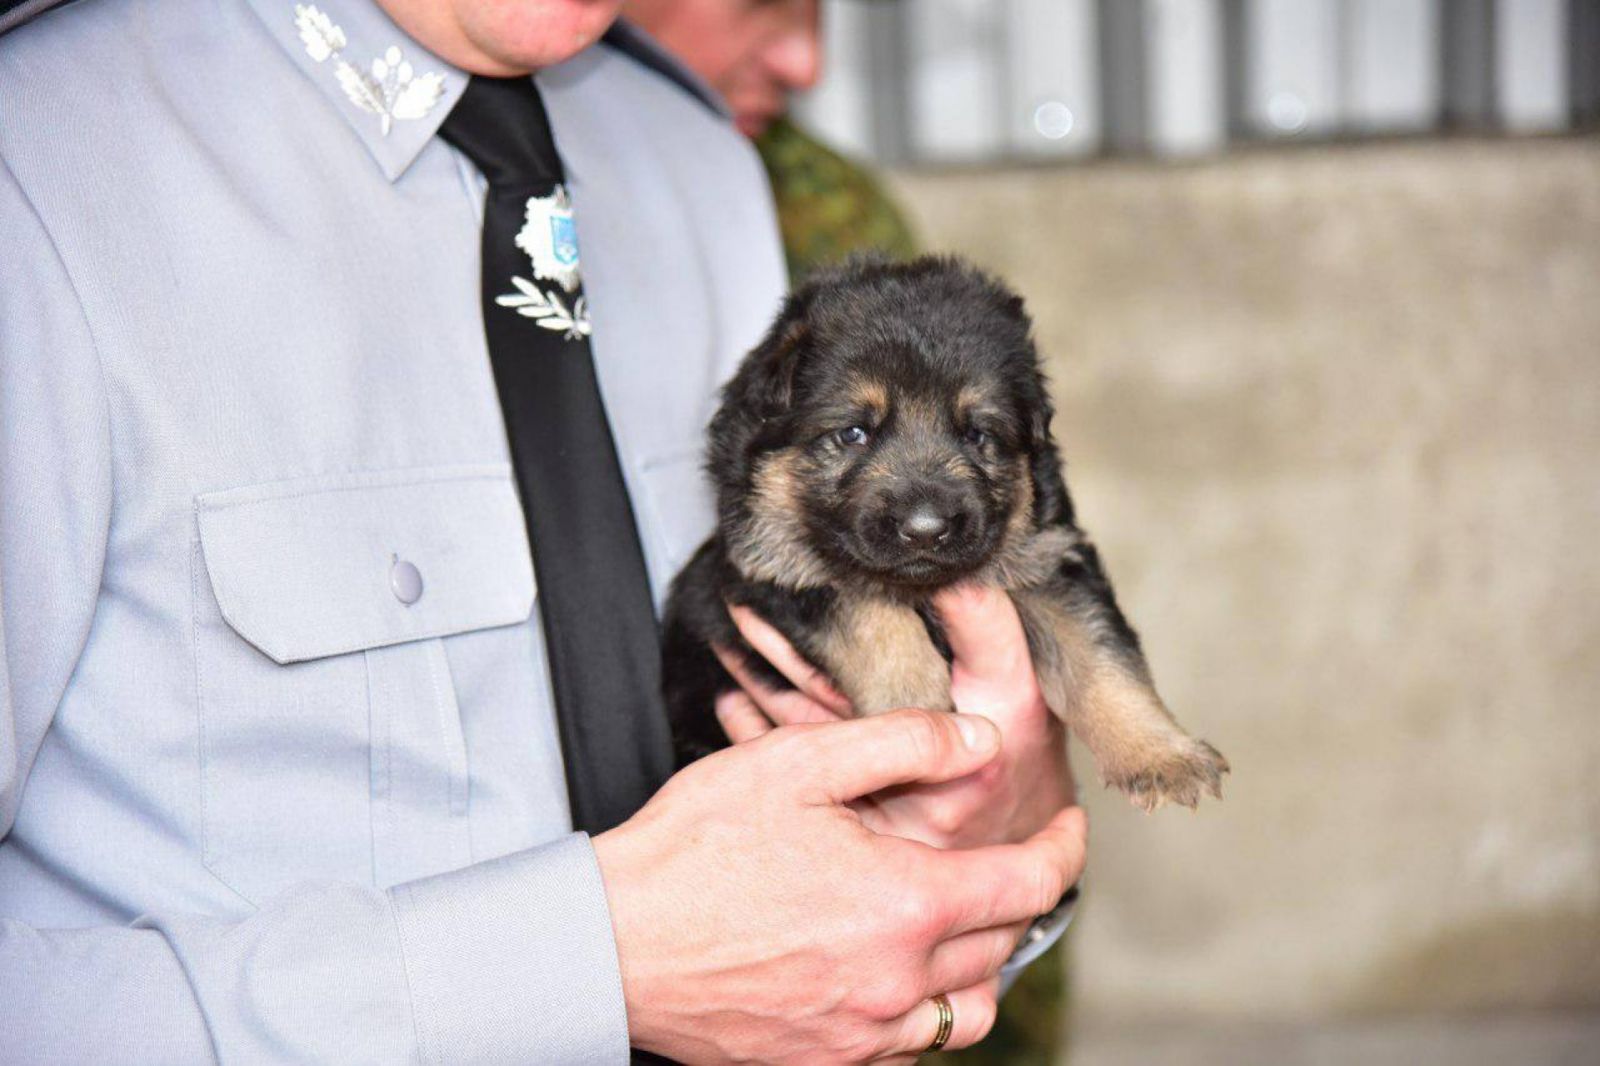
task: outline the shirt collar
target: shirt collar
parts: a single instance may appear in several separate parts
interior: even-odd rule
[[[603,41],[676,84],[721,117],[731,120],[732,112],[718,92],[707,82],[642,29],[623,17],[618,17],[603,36]]]
[[[434,55],[402,31],[373,0],[321,0],[314,4],[283,0],[249,0],[250,6],[288,56],[362,140],[391,183],[405,171],[437,131],[467,85],[469,75]]]

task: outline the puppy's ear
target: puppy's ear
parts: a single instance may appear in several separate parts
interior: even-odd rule
[[[795,374],[803,348],[809,339],[810,329],[807,320],[799,315],[792,315],[777,323],[751,355],[729,389],[742,387],[745,391],[741,401],[763,419],[776,417],[788,412],[792,404]]]
[[[792,407],[795,373],[811,332],[802,308],[791,302],[755,349],[748,354],[722,392],[721,403],[711,422],[709,465],[714,479],[721,486],[740,487],[746,478],[751,454]]]

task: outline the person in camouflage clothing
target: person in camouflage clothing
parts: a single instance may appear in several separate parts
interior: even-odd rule
[[[894,258],[910,258],[917,253],[917,244],[901,211],[870,170],[826,146],[795,123],[787,114],[774,119],[754,142],[771,181],[791,280],[797,282],[815,269],[860,251],[876,251]]]
[[[833,150],[796,124],[787,114],[789,95],[814,86],[821,68],[818,0],[627,0],[623,14],[681,60],[726,101],[740,130],[752,138],[770,177],[792,282],[855,252],[875,251],[896,258],[910,258],[918,249],[904,215],[869,169]]]

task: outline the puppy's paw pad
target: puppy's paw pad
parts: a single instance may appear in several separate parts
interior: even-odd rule
[[[1153,811],[1168,803],[1196,808],[1203,792],[1221,800],[1221,776],[1231,771],[1227,761],[1210,743],[1185,737],[1182,742],[1143,765],[1107,777],[1107,783],[1118,787],[1128,794],[1130,801],[1147,812]]]

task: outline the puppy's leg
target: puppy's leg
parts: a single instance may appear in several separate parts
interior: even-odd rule
[[[860,715],[876,714],[905,706],[951,711],[949,664],[936,649],[919,614],[913,608],[885,600],[862,597],[840,597],[825,627],[816,634],[815,654]]]
[[[1126,791],[1133,803],[1149,812],[1168,802],[1195,808],[1203,789],[1220,799],[1220,775],[1229,771],[1228,762],[1210,745],[1189,735],[1180,727],[1153,688],[1138,644],[1109,597],[1109,591],[1074,582],[1065,572],[1043,587],[1011,592],[1025,627],[1046,701],[1094,754],[1104,782]]]

